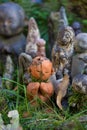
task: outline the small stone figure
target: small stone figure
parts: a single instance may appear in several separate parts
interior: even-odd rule
[[[45,40],[40,38],[40,39],[37,40],[37,48],[38,48],[37,52],[37,56],[42,56],[46,57],[45,46],[46,43]]]
[[[78,34],[82,32],[81,29],[82,28],[80,23],[78,21],[74,21],[76,22],[73,22],[72,27],[75,33],[75,36]]]
[[[18,4],[11,2],[7,2],[9,3],[0,4],[0,76],[3,76],[4,69],[5,67],[5,63],[7,67],[7,65],[6,61],[8,54],[12,60],[13,63],[16,63],[12,66],[14,67],[14,65],[16,66],[18,59],[19,54],[25,50],[26,39],[22,32],[25,25],[25,16],[24,11],[21,6],[18,5]]]
[[[31,17],[28,23],[28,30],[27,41],[26,46],[25,53],[21,53],[19,57],[19,78],[20,82],[23,82],[23,80],[25,84],[28,84],[30,80],[30,76],[28,72],[27,74],[27,69],[31,63],[33,58],[37,56],[37,49],[38,51],[37,44],[37,40],[40,39],[40,33],[36,22],[34,18]]]
[[[57,39],[52,51],[52,61],[55,71],[56,72],[60,71],[62,75],[70,72],[71,61],[74,50],[75,35],[73,30],[70,26],[66,26],[61,28],[60,29],[58,33]]]
[[[12,80],[13,78],[14,67],[12,66],[14,66],[13,63],[12,59],[11,58],[9,54],[6,58],[6,61],[4,73],[3,77],[5,78],[5,82],[4,83],[6,87],[6,88],[10,89],[12,86],[12,82],[8,80]]]
[[[86,84],[87,80],[87,33],[79,33],[76,37],[75,52],[75,54],[72,59],[72,67],[71,71],[72,81],[72,85],[75,90],[81,93],[86,94],[87,94],[87,82]]]
[[[87,33],[79,33],[76,37],[76,42],[74,46],[75,50],[75,54],[72,59],[72,65],[71,74],[72,78],[78,74],[83,74],[85,69],[87,65],[86,61],[87,53]]]
[[[19,114],[17,110],[9,111],[8,116],[9,118],[13,118],[10,121],[11,124],[9,124],[7,125],[7,130],[22,130],[22,127],[20,126],[20,123],[19,123]],[[8,127],[11,129],[8,129]],[[10,126],[10,127],[9,126]]]
[[[51,57],[50,53],[52,52],[52,49],[56,40],[59,28],[63,26],[68,26],[68,22],[65,10],[66,9],[62,6],[58,12],[51,12],[51,13],[48,20],[48,25],[49,37],[49,41],[47,53],[48,56],[51,60]]]
[[[74,89],[75,90],[80,93],[86,94],[87,96],[87,75],[83,74],[79,74],[77,75],[73,78],[72,85]]]
[[[17,4],[12,2],[8,2],[8,3],[1,4],[0,7],[0,54],[2,55],[7,54],[5,55],[10,54],[15,54],[13,55],[17,56],[22,52],[24,51],[25,47],[26,40],[25,39],[24,35],[22,33],[23,28],[25,25],[25,15],[23,10],[22,7],[21,7]]]
[[[76,37],[76,42],[74,46],[75,46],[75,52],[78,53],[85,53],[87,50],[87,33],[79,33]]]
[[[12,110],[14,111],[9,111],[8,116],[8,117],[13,119],[10,120],[10,124],[4,125],[4,122],[1,116],[1,113],[0,116],[0,130],[23,130],[21,126],[20,127],[19,119],[19,115],[17,110]]]
[[[31,17],[28,23],[28,30],[27,41],[26,48],[25,52],[31,56],[33,58],[37,56],[37,44],[36,43],[39,38],[40,40],[40,33],[36,22],[34,18],[32,17]]]

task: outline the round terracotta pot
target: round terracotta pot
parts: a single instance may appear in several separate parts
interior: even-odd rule
[[[39,56],[35,58],[34,58],[31,65],[30,64],[29,71],[34,78],[41,80],[41,81],[46,80],[52,75],[54,71],[53,68],[52,63],[48,58]]]

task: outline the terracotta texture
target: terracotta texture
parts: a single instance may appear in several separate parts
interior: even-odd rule
[[[46,82],[41,82],[40,89],[41,94],[47,97],[51,97],[52,96],[54,91],[52,83],[50,82],[44,83]]]
[[[28,84],[27,89],[27,97],[29,101],[33,101],[32,100],[36,98],[34,97],[36,97],[40,98],[42,102],[44,102],[48,101],[53,94],[54,92],[53,86],[51,82],[46,82],[48,83],[43,82],[39,83],[40,82],[32,82]],[[34,102],[35,104],[35,101]]]
[[[53,73],[54,72],[52,64],[50,60],[45,57],[45,55],[43,56],[38,56],[34,58],[31,64],[28,69],[31,76],[32,76],[32,80],[34,78],[34,79],[38,81],[39,82],[34,82],[32,81],[32,82],[28,84],[27,89],[27,97],[33,106],[34,105],[36,107],[38,103],[37,100],[38,98],[41,99],[42,102],[48,102],[51,96],[53,95],[54,91],[53,86],[51,82],[46,82]]]
[[[46,80],[52,75],[54,71],[53,72],[53,67],[51,61],[45,57],[37,56],[39,57],[34,58],[31,65],[30,64],[29,71],[34,78],[41,80]]]
[[[27,97],[29,100],[30,101],[34,99],[34,97],[38,95],[38,92],[40,84],[39,82],[32,82],[28,84],[27,89]]]

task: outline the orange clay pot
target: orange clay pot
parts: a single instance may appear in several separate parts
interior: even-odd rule
[[[41,80],[46,80],[52,75],[54,71],[53,68],[52,63],[48,58],[40,56],[36,57],[35,57],[32,62],[32,63],[29,68],[29,71],[34,78]]]
[[[28,84],[27,89],[27,99],[28,97],[29,101],[32,101],[36,96],[41,99],[42,102],[44,102],[48,101],[53,94],[54,92],[53,86],[51,82],[46,82],[48,83],[42,82],[41,81],[41,85],[39,82],[32,82]]]

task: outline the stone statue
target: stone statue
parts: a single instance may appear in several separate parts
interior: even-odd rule
[[[78,74],[73,78],[72,85],[73,87],[76,91],[80,93],[85,94],[87,95],[87,74]]]
[[[9,72],[6,72],[6,68],[5,71],[4,71],[5,65],[4,67],[5,63],[7,67],[8,60],[7,56],[9,56],[11,60],[10,61],[12,60],[12,62],[8,62],[11,63],[13,62],[13,64],[17,65],[18,57],[20,53],[24,52],[25,49],[26,39],[22,32],[25,25],[25,16],[24,11],[18,4],[11,2],[6,2],[8,3],[1,4],[0,7],[0,76],[3,76],[3,71],[4,75],[8,75],[6,74],[5,73],[7,73]],[[6,60],[7,58],[7,62],[6,64]],[[12,75],[11,73],[10,78]],[[9,78],[8,76],[6,77]],[[10,79],[12,79],[11,77]]]
[[[78,74],[83,74],[85,70],[86,66],[87,62],[86,64],[87,50],[87,33],[79,33],[76,37],[76,42],[74,48],[75,46],[75,55],[73,56],[72,63],[72,71],[71,72],[72,78]]]
[[[19,114],[17,110],[13,110],[8,112],[8,116],[10,119],[11,117],[10,124],[5,125],[3,120],[0,113],[0,130],[23,130],[21,126],[20,127],[19,118]]]
[[[37,41],[40,37],[40,33],[36,22],[34,18],[32,17],[31,17],[28,23],[28,30],[27,41],[26,48],[25,52],[30,55],[31,55],[32,58],[36,57],[37,53],[37,44],[36,43]]]
[[[72,81],[72,85],[75,90],[82,93],[87,94],[87,33],[79,33],[76,37],[75,52],[75,54],[72,59],[72,67],[71,71]]]
[[[71,61],[74,50],[74,43],[75,35],[73,29],[69,26],[64,26],[62,27],[61,27],[58,33],[57,39],[55,44],[52,50],[52,61],[56,74],[58,75],[57,78],[61,78],[61,75],[68,73],[69,75],[71,66]]]
[[[28,84],[29,83],[31,79],[29,74],[27,73],[27,69],[30,65],[32,63],[32,59],[37,56],[38,46],[37,47],[37,42],[40,38],[40,33],[36,22],[34,18],[31,17],[28,23],[28,30],[27,41],[26,46],[25,53],[21,53],[19,57],[19,76],[20,82],[23,82],[23,80],[25,84]]]
[[[48,20],[48,25],[49,37],[49,41],[47,53],[47,55],[51,60],[51,57],[50,52],[51,52],[57,37],[58,31],[60,27],[64,26],[68,26],[68,22],[65,10],[66,9],[62,6],[58,12],[51,12],[51,13]]]

